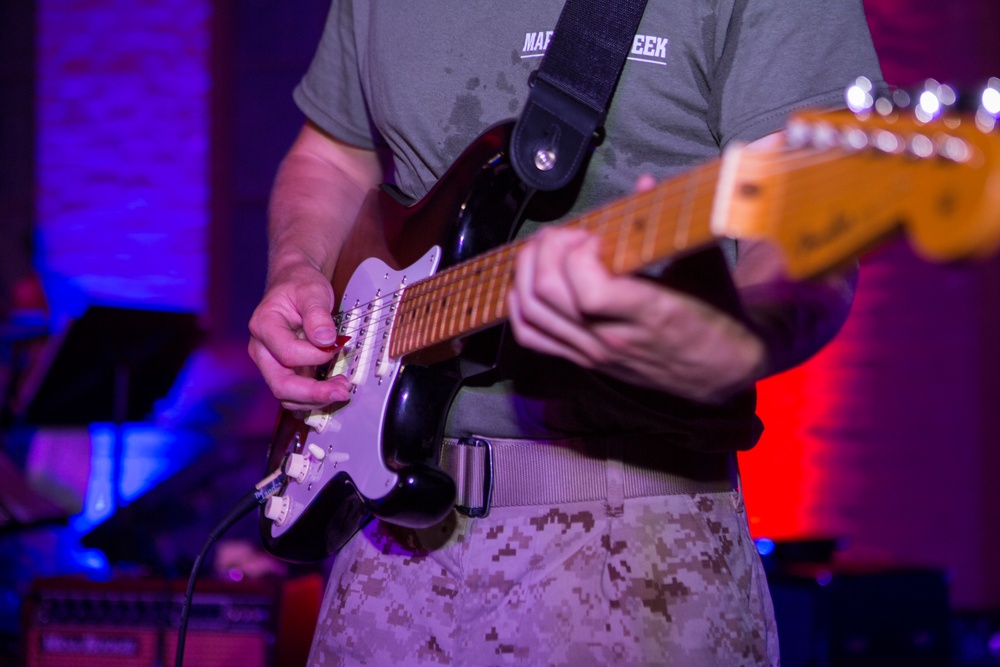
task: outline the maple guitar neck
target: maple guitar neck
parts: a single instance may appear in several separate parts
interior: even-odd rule
[[[781,248],[789,278],[799,280],[822,273],[849,260],[897,230],[907,229],[917,250],[935,261],[990,254],[1000,240],[1000,188],[996,187],[997,135],[980,133],[971,123],[937,121],[923,125],[903,117],[861,119],[847,111],[830,113],[812,112],[795,117],[782,139],[728,149],[723,158],[571,220],[564,226],[588,230],[599,238],[601,263],[612,273],[623,274],[700,249],[723,237],[768,240]],[[390,357],[400,358],[501,322],[507,317],[506,293],[513,278],[515,258],[522,240],[484,254],[408,286],[399,299],[389,350]]]

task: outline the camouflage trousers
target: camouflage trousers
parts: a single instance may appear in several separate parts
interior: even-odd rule
[[[474,519],[455,513],[433,529],[411,530],[371,521],[338,556],[330,577],[311,652],[309,665],[676,665],[684,667],[778,665],[777,632],[762,566],[750,537],[739,491],[626,499],[614,508],[604,501],[575,503],[554,507],[495,508],[487,518]]]

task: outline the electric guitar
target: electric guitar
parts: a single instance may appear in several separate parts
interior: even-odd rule
[[[372,514],[399,526],[430,527],[453,509],[455,483],[436,466],[445,414],[460,384],[468,377],[490,367],[484,339],[507,317],[505,298],[520,242],[509,242],[533,193],[519,181],[508,161],[507,144],[514,123],[505,123],[488,129],[461,156],[424,198],[410,205],[389,188],[372,190],[340,258],[332,282],[341,299],[336,318],[342,345],[335,360],[317,372],[320,378],[343,374],[353,383],[349,402],[306,413],[281,410],[268,456],[268,469],[284,471],[281,492],[271,497],[260,515],[260,530],[267,551],[288,561],[315,561],[336,553]],[[992,127],[980,128],[970,115],[921,121],[891,109],[859,115],[849,112],[805,112],[792,118],[780,143],[728,149],[721,159],[593,211],[564,224],[585,229],[600,237],[602,263],[618,275],[641,269],[707,247],[721,237],[765,239],[781,247],[791,279],[804,280],[850,260],[879,241],[905,229],[916,251],[934,262],[992,254],[1000,240],[1000,142]],[[979,113],[979,125],[989,125],[992,117]]]

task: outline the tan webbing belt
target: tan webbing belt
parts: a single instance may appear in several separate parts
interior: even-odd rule
[[[702,453],[663,444],[663,439],[649,436],[601,436],[549,441],[474,437],[443,440],[441,466],[455,481],[458,489],[457,508],[472,516],[485,516],[491,507],[531,506],[600,500],[621,494],[626,498],[691,493],[708,493],[728,491],[739,487],[735,453]]]

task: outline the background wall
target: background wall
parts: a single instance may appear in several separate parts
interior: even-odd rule
[[[1000,531],[996,530],[1000,502],[992,476],[1000,467],[997,447],[1000,350],[996,347],[998,263],[938,267],[917,259],[901,239],[864,256],[858,295],[848,323],[835,342],[807,365],[761,385],[761,410],[768,428],[758,448],[743,458],[748,505],[758,535],[832,536],[844,539],[843,559],[946,568],[951,578],[953,602],[960,607],[996,606],[1000,601]],[[913,86],[930,77],[973,91],[1000,69],[1000,58],[989,32],[1000,23],[996,2],[937,3],[920,0],[869,0],[864,4],[886,78],[892,85]]]

